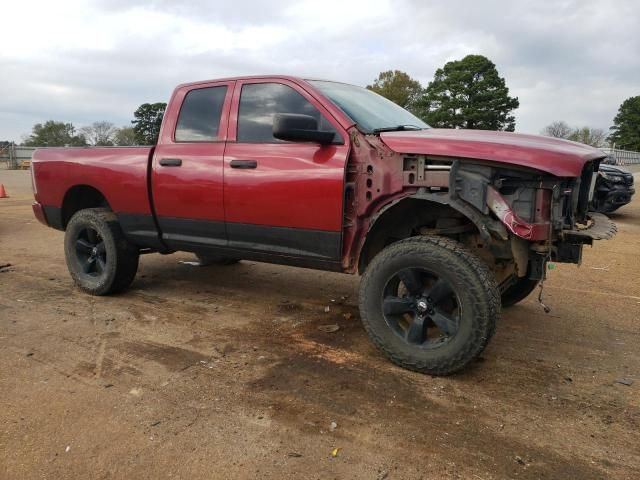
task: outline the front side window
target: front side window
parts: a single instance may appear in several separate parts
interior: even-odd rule
[[[192,90],[185,96],[179,115],[175,133],[175,140],[178,142],[197,142],[216,141],[218,137],[218,131],[220,123],[224,101],[227,90],[227,86],[219,86]]]
[[[272,132],[274,115],[280,113],[304,114],[314,117],[318,122],[318,129],[335,132],[333,127],[311,103],[295,90],[287,85],[276,83],[260,83],[256,84],[245,84],[242,88],[240,100],[238,117],[237,142],[280,143],[284,141],[275,138]]]

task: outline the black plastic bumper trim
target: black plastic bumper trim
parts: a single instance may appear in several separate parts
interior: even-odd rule
[[[47,221],[49,226],[55,229],[60,230],[64,230],[62,218],[62,209],[58,207],[50,206],[42,206]]]

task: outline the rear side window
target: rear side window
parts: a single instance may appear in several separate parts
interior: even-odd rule
[[[220,86],[191,90],[184,99],[180,112],[175,133],[175,140],[178,142],[197,142],[216,141],[218,137],[218,133],[224,100],[226,95],[227,86]]]
[[[237,142],[280,143],[284,141],[274,138],[272,132],[273,116],[278,113],[289,113],[310,115],[318,119],[319,130],[336,131],[333,127],[310,102],[299,93],[289,86],[277,83],[243,84],[240,99],[238,121]]]

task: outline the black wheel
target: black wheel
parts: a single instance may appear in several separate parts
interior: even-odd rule
[[[532,280],[526,277],[517,279],[515,283],[505,290],[501,295],[501,302],[503,308],[509,307],[523,300],[531,294],[539,284],[539,280]]]
[[[134,278],[138,267],[139,253],[137,248],[126,240],[121,230],[115,214],[105,209],[85,209],[75,213],[67,225],[64,242],[66,262],[71,276],[78,287],[89,294],[96,295],[105,295],[122,291],[130,285]]]
[[[238,263],[241,260],[236,258],[216,255],[196,254],[196,256],[201,266],[220,265],[230,265]]]
[[[461,370],[482,352],[493,334],[500,309],[499,291],[493,275],[484,262],[456,242],[449,239],[433,236],[419,236],[394,243],[378,254],[367,268],[360,285],[360,312],[364,326],[376,346],[392,361],[402,367],[434,375],[447,375]]]

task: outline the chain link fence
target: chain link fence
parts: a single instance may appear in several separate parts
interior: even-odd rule
[[[12,169],[29,168],[33,153],[36,147],[32,147],[18,146],[12,143],[0,144],[0,165],[4,165],[5,168]]]
[[[633,165],[640,164],[640,152],[619,149],[609,148],[601,148],[602,151],[615,160],[615,165]]]

